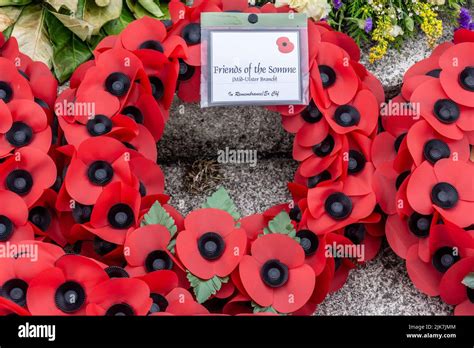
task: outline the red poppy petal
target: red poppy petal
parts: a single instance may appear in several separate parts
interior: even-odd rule
[[[269,260],[276,259],[288,266],[291,269],[299,266],[304,263],[304,252],[300,245],[297,242],[286,235],[273,233],[263,236],[253,242],[251,248],[251,255],[259,262],[263,264]]]
[[[413,209],[421,214],[428,215],[433,212],[433,208],[430,196],[432,188],[437,182],[437,179],[434,171],[429,162],[425,161],[413,172],[408,181],[407,192],[407,196],[408,202]]]
[[[273,304],[273,289],[265,285],[262,280],[260,274],[260,269],[262,265],[253,257],[247,255],[243,257],[243,258],[239,266],[239,272],[242,283],[246,291],[251,298],[262,307],[267,307]]]
[[[416,288],[422,292],[430,296],[439,296],[439,285],[443,274],[437,271],[431,263],[426,263],[421,260],[418,256],[418,245],[415,244],[409,248],[406,257],[406,265],[409,276]]]
[[[468,258],[462,259],[454,264],[452,267],[450,267],[443,277],[440,284],[440,295],[444,302],[453,305],[459,304],[467,299],[467,295],[466,286],[462,282],[463,280],[469,273],[474,272],[474,257],[470,257]]]
[[[156,250],[167,250],[167,248],[171,238],[170,232],[163,225],[148,225],[139,228],[128,234],[124,246],[128,251],[125,255],[127,262],[132,266],[142,266],[149,253]]]
[[[203,209],[196,210],[187,215],[184,223],[185,229],[193,231],[194,235],[198,238],[203,234],[207,232],[214,232],[219,233],[223,238],[233,231],[235,224],[233,218],[230,214],[223,210],[212,208],[205,208]]]
[[[393,251],[399,256],[404,259],[406,258],[409,248],[413,245],[417,244],[419,239],[408,230],[407,222],[397,215],[396,214],[388,217],[387,219],[385,231],[387,239]]]

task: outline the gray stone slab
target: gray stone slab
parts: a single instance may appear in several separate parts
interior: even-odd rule
[[[445,315],[452,314],[452,308],[441,302],[439,298],[429,298],[415,289],[406,272],[404,261],[395,255],[386,245],[376,258],[364,266],[352,271],[347,282],[342,289],[326,298],[317,311],[317,315]],[[222,184],[230,193],[241,213],[245,215],[263,211],[273,205],[288,201],[290,197],[286,188],[286,183],[291,179],[296,167],[293,160],[282,158],[259,160],[256,167],[252,168],[247,165],[225,165],[221,167],[223,176]],[[181,163],[162,166],[166,179],[166,191],[173,196],[171,203],[181,206],[179,210],[184,214],[201,206],[208,194],[192,194],[186,191],[184,181],[189,164]]]

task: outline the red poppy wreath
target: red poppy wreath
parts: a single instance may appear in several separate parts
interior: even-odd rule
[[[221,188],[206,200],[201,208],[184,217],[169,203],[164,191],[164,176],[157,163],[156,144],[163,132],[175,92],[185,102],[199,101],[200,67],[200,14],[206,12],[237,11],[251,13],[290,12],[289,7],[249,6],[246,0],[219,0],[197,1],[190,8],[175,0],[169,5],[171,20],[161,21],[145,17],[130,24],[121,34],[104,38],[94,51],[94,58],[80,66],[71,77],[70,86],[56,97],[57,83],[47,68],[20,53],[15,39],[0,39],[0,244],[12,256],[0,258],[0,313],[26,315],[276,315],[280,314],[311,315],[328,294],[342,288],[351,269],[375,257],[385,234],[396,253],[407,260],[408,274],[420,290],[456,306],[456,314],[474,314],[474,236],[469,230],[474,202],[472,164],[469,159],[470,146],[473,142],[474,82],[473,39],[466,31],[458,31],[454,43],[443,44],[428,58],[407,71],[402,92],[395,100],[420,104],[419,121],[391,113],[379,123],[380,105],[386,100],[380,82],[359,63],[360,51],[354,41],[345,34],[333,31],[326,23],[309,20],[310,105],[270,107],[281,114],[284,129],[294,134],[293,157],[300,163],[293,182],[288,185],[293,198],[292,204],[283,203],[258,214],[242,217],[226,191]],[[364,251],[357,258],[347,252],[358,248]],[[459,65],[450,64],[457,57]]]

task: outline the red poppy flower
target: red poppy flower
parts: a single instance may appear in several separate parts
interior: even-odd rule
[[[91,259],[76,255],[64,255],[57,260],[52,268],[46,270],[36,276],[30,283],[27,294],[27,302],[30,312],[34,315],[84,315],[86,312],[86,307],[90,300],[91,291],[98,285],[106,281],[108,277],[99,264]]]
[[[0,190],[8,190],[20,195],[28,206],[32,206],[41,196],[45,190],[53,185],[56,179],[56,168],[52,159],[40,150],[30,147],[23,147],[18,150],[12,155],[8,157],[0,166]]]
[[[173,100],[174,94],[176,89],[176,85],[179,73],[180,65],[178,59],[170,58],[165,54],[152,49],[141,49],[133,53],[140,59],[143,64],[152,88],[152,95],[156,101],[162,103],[165,109],[169,109]],[[186,47],[185,41],[176,36],[171,36],[181,42],[184,47]],[[149,19],[154,21],[154,19]]]
[[[14,243],[26,240],[34,240],[34,234],[32,226],[28,223],[28,208],[24,201],[17,195],[9,191],[0,190],[0,199],[3,203],[0,209],[0,243],[7,242]]]
[[[124,142],[133,140],[138,134],[138,127],[134,121],[129,117],[119,114],[110,118],[104,115],[96,115],[93,117],[85,124],[77,122],[68,122],[66,117],[57,117],[58,121],[67,143],[73,145],[76,149],[87,139],[99,136],[107,136]]]
[[[178,287],[178,278],[176,274],[172,271],[166,270],[161,270],[152,272],[138,278],[139,279],[144,281],[149,286],[150,290],[150,296],[153,302],[149,310],[149,314],[162,312],[166,311],[169,304],[166,296],[173,290]]]
[[[22,99],[33,100],[34,98],[32,91],[29,85],[27,80],[19,73],[14,63],[7,59],[0,57],[0,71],[2,71],[2,75],[0,79],[0,100],[7,103],[15,99]]]
[[[0,158],[22,147],[29,146],[36,148],[46,153],[50,149],[52,137],[51,129],[48,125],[48,120],[46,114],[39,105],[32,101],[28,100],[14,100],[9,103],[7,109],[2,102],[0,113],[9,111],[11,118],[10,128],[4,131],[0,131]]]
[[[321,42],[315,61],[311,69],[311,81],[310,85],[312,97],[316,100],[317,104],[325,108],[329,108],[332,103],[343,105],[349,103],[355,96],[360,83],[358,77],[350,62],[350,57],[345,50],[331,43],[325,42]]]
[[[439,80],[445,92],[451,100],[461,105],[469,107],[474,107],[474,58],[472,55],[474,48],[474,42],[464,42],[455,45],[444,52],[439,58],[439,62],[441,70]]]
[[[422,88],[418,88],[413,92],[410,101],[420,106],[420,114],[434,129],[442,135],[451,139],[461,139],[465,133],[474,131],[474,126],[472,121],[474,117],[474,109],[459,103],[452,99],[446,94],[442,85],[438,79],[433,79],[423,84]]]
[[[430,258],[426,263],[419,257],[418,244],[412,245],[409,249],[406,258],[406,263],[408,274],[415,286],[424,293],[430,296],[438,296],[440,293],[440,283],[443,276],[454,265],[462,259],[472,255],[474,252],[474,238],[462,229],[454,225],[436,225],[431,228],[429,244]]]
[[[46,189],[40,199],[36,202],[30,208],[28,219],[33,227],[36,234],[50,239],[59,245],[64,246],[67,244],[66,238],[63,234],[63,230],[65,226],[61,224],[59,213],[56,211],[55,207],[57,196],[56,192],[51,189]]]
[[[161,270],[172,270],[179,278],[180,284],[184,285],[188,283],[185,276],[184,269],[180,262],[170,251],[171,234],[163,225],[148,225],[139,228],[129,233],[126,238],[124,246],[125,252],[125,258],[128,264],[126,268],[127,272],[133,276],[141,276],[148,273]]]
[[[472,183],[472,179],[474,176],[474,168],[470,163],[466,163],[449,159],[441,159],[432,166],[428,161],[423,162],[419,167],[414,170],[408,182],[407,191],[408,204],[417,212],[424,215],[430,215],[436,210],[445,219],[462,227],[466,227],[472,224],[472,218],[470,215],[474,208],[474,191]]]
[[[281,37],[277,39],[276,43],[280,52],[285,54],[287,53],[291,53],[294,49],[294,44],[286,37]]]
[[[146,315],[151,307],[153,302],[150,296],[150,289],[144,281],[138,279],[128,278],[114,278],[101,283],[92,290],[88,298],[89,302],[86,308],[87,315],[104,316],[142,316]]]
[[[68,193],[73,199],[82,204],[89,205],[95,204],[96,201],[105,188],[114,183],[121,182],[130,185],[135,186],[136,182],[131,173],[130,166],[130,161],[131,155],[127,148],[117,140],[107,137],[96,137],[85,140],[77,149],[72,158],[65,177],[65,186]]]
[[[305,226],[300,224],[299,228],[296,233],[296,235],[299,239],[300,246],[303,248],[305,256],[305,263],[312,267],[316,277],[320,275],[323,271],[326,266],[326,239],[324,235],[318,235],[314,232]]]
[[[58,82],[47,65],[42,62],[33,62],[33,61],[24,66],[23,70],[24,74],[28,81],[33,93],[35,101],[39,105],[46,110],[52,111],[57,94]]]
[[[247,236],[245,231],[240,228],[235,228],[235,222],[230,214],[222,210],[209,208],[192,211],[185,219],[184,224],[184,230],[178,234],[176,242],[176,251],[179,258],[187,269],[196,276],[202,279],[210,279],[215,276],[224,277],[228,275],[236,268],[246,251]]]
[[[137,156],[132,158],[130,162],[130,166],[132,173],[136,176],[139,181],[139,190],[141,196],[161,194],[164,192],[165,180],[164,175],[162,171],[158,165],[154,162],[144,157]]]
[[[302,162],[299,169],[300,174],[306,177],[312,177],[319,174],[328,168],[335,160],[340,159],[340,151],[342,147],[342,136],[334,132],[330,131],[322,141],[316,142],[311,146],[306,146],[304,147],[300,145],[295,141],[293,144],[293,158],[298,161]]]
[[[96,58],[96,65],[89,68],[85,74],[83,79],[76,92],[75,109],[75,120],[81,123],[87,123],[91,115],[89,112],[90,107],[78,107],[84,105],[89,106],[93,106],[95,115],[104,115],[110,117],[120,111],[132,89],[137,88],[143,89],[145,93],[151,94],[152,90],[140,60],[132,53],[126,50],[119,48],[115,48],[104,52]]]
[[[341,182],[335,182],[313,188],[308,191],[308,207],[309,213],[307,223],[309,228],[318,234],[322,234],[333,231],[359,221],[369,216],[373,211],[375,207],[376,201],[375,195],[370,186],[366,187],[349,187]]]
[[[444,137],[439,134],[425,121],[421,121],[416,123],[409,131],[407,135],[407,145],[416,166],[418,166],[425,160],[433,164],[439,160],[445,158],[450,158],[455,161],[461,161],[465,162],[469,161],[470,153],[469,141],[466,136],[459,140],[454,140]]]
[[[31,241],[20,242],[12,246],[17,254],[6,257],[0,259],[0,289],[1,296],[13,302],[22,307],[26,307],[27,301],[27,295],[30,290],[32,280],[39,274],[52,268],[57,259],[65,254],[62,249],[54,245],[40,242]]]
[[[193,297],[190,292],[183,288],[178,287],[170,291],[165,297],[168,304],[166,308],[166,312],[157,312],[151,315],[176,315],[180,316],[199,315],[206,315],[210,312],[202,305],[195,301]]]
[[[27,310],[13,302],[2,297],[0,297],[0,316],[18,315],[21,316],[29,316],[31,315]]]
[[[251,255],[245,255],[240,263],[239,272],[244,288],[254,302],[263,307],[272,307],[280,313],[289,313],[300,309],[310,298],[315,286],[315,277],[313,269],[305,263],[305,254],[303,248],[294,240],[284,234],[267,234],[254,241],[251,248]]]
[[[301,174],[301,166],[296,170],[294,179],[295,183],[306,186],[308,188],[313,188],[325,182],[330,181],[335,181],[341,177],[343,169],[343,160],[335,159],[329,166],[328,168],[317,174],[309,177],[306,177]]]
[[[452,305],[456,305],[454,312],[455,315],[474,315],[474,289],[470,288],[463,283],[463,279],[470,274],[474,273],[474,256],[472,256],[461,260],[453,265],[444,275],[439,286],[441,298],[447,303]]]
[[[155,99],[152,94],[140,93],[137,96],[133,95],[120,112],[122,114],[131,118],[140,125],[144,125],[151,133],[156,142],[160,139],[163,133],[165,125],[164,124],[168,117],[166,112],[162,106]]]
[[[356,267],[356,261],[354,260],[355,256],[347,253],[346,248],[351,248],[350,251],[354,246],[353,242],[348,238],[342,235],[334,233],[329,233],[327,236],[327,250],[333,254],[334,268],[334,273],[329,288],[329,292],[337,292],[346,282],[350,271]]]
[[[99,196],[92,212],[89,222],[83,225],[88,231],[109,242],[121,245],[124,244],[126,235],[137,227],[140,208],[140,196],[139,191],[118,181],[107,186]]]
[[[379,104],[374,94],[367,89],[362,89],[356,94],[352,100],[340,105],[332,105],[326,109],[321,110],[332,129],[339,134],[345,134],[352,131],[357,131],[361,132],[365,135],[369,135],[373,132],[377,125],[379,110]]]

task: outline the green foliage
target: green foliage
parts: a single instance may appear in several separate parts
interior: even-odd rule
[[[287,212],[282,211],[269,222],[268,227],[264,228],[263,235],[272,234],[276,233],[279,234],[285,234],[299,242],[299,238],[296,235],[296,231]]]
[[[223,210],[227,212],[236,220],[240,220],[240,215],[235,204],[225,189],[221,187],[220,189],[219,189],[206,200],[202,207],[205,208],[214,208]]]
[[[91,57],[91,52],[101,39],[107,35],[115,35],[121,32],[133,19],[145,16],[157,18],[168,18],[169,14],[166,3],[158,0],[141,0],[135,1],[109,0],[0,0],[0,30],[7,37],[14,36],[18,41],[20,50],[32,58],[43,62],[53,69],[56,76],[61,83],[67,80],[76,68]],[[139,11],[135,10],[139,5]]]
[[[216,294],[221,288],[223,283],[227,283],[229,281],[229,277],[223,278],[216,276],[208,280],[204,280],[199,278],[195,276],[189,272],[187,272],[187,277],[192,287],[198,303],[202,303],[209,299],[211,296]]]

